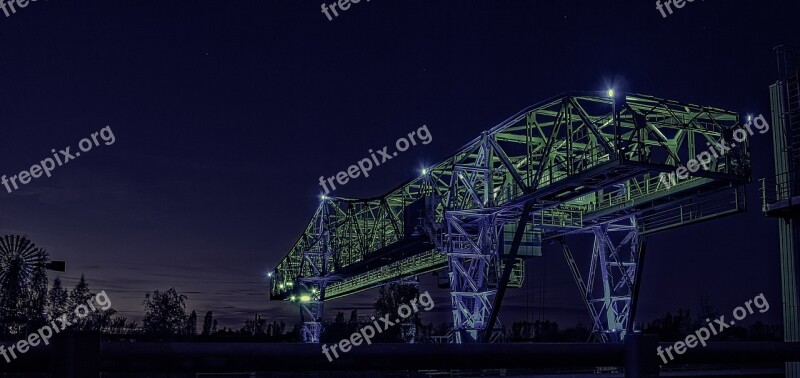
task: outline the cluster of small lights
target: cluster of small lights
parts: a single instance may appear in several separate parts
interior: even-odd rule
[[[307,294],[302,294],[304,295],[300,295],[299,297],[295,295],[291,295],[289,298],[289,300],[293,302],[299,300],[299,301],[305,303],[305,302],[309,302],[313,299],[312,298],[311,296]]]

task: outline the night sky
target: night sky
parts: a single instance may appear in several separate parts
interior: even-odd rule
[[[337,196],[378,196],[420,173],[418,168],[443,160],[465,143],[526,106],[566,91],[617,89],[770,117],[768,86],[778,78],[773,47],[781,44],[800,45],[798,1],[694,1],[664,19],[652,1],[362,1],[330,21],[320,11],[321,1],[103,1],[39,0],[0,21],[0,175],[12,176],[70,145],[74,153],[80,140],[109,125],[116,142],[98,146],[15,191],[0,190],[0,234],[24,234],[49,252],[53,260],[67,260],[67,272],[60,275],[70,287],[84,272],[93,291],[106,290],[119,313],[138,320],[145,291],[174,287],[188,297],[187,310],[213,311],[223,326],[239,327],[255,313],[294,324],[299,310],[287,303],[269,301],[265,274],[285,255],[307,223],[319,201],[319,176],[330,176],[425,124],[434,142],[415,147],[335,191]],[[682,308],[696,309],[701,295],[708,295],[723,314],[763,291],[772,308],[752,319],[777,324],[781,318],[776,221],[762,217],[756,183],[748,186],[748,212],[652,236],[642,289],[640,321]],[[558,246],[546,246],[544,258],[529,262],[527,288],[508,292],[501,321],[548,318],[568,325],[589,321]],[[771,133],[751,137],[755,179],[773,174]],[[338,309],[371,308],[374,292],[330,302],[328,316]],[[435,291],[437,315],[427,320],[446,321],[450,301],[427,275],[421,289]],[[572,246],[582,268],[590,250]]]

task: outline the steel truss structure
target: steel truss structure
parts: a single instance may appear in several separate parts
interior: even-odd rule
[[[314,218],[315,222],[311,223],[306,235],[312,236],[304,241],[304,249],[300,269],[304,274],[297,279],[300,294],[298,298],[289,298],[293,300],[299,300],[303,325],[301,332],[303,340],[308,343],[318,343],[322,328],[321,325],[324,306],[325,293],[328,281],[329,268],[331,264],[332,251],[330,238],[332,217],[331,210],[326,206],[320,206]],[[294,287],[294,282],[286,282],[289,288]]]
[[[619,223],[606,223],[594,226],[588,230],[594,235],[594,240],[588,277],[584,282],[567,243],[562,242],[562,249],[585,304],[592,317],[593,325],[591,335],[592,339],[605,342],[622,340],[628,330],[636,273],[637,263],[639,259],[639,230],[634,216]],[[616,244],[609,234],[621,234],[622,238]],[[596,295],[595,284],[599,284],[600,295]]]
[[[378,198],[360,199],[323,196],[316,214],[290,251],[271,273],[271,299],[297,301],[310,321],[304,322],[308,341],[318,341],[322,302],[427,272],[447,270],[454,321],[453,342],[492,341],[505,289],[522,286],[525,260],[540,254],[542,240],[561,240],[566,258],[593,322],[594,339],[607,342],[620,341],[631,328],[643,249],[639,247],[644,235],[744,210],[744,196],[737,186],[750,181],[749,147],[745,141],[726,151],[712,150],[718,141],[730,142],[733,129],[741,126],[738,114],[728,111],[635,94],[568,93],[529,107],[487,131],[438,164],[424,169],[421,175]],[[585,282],[565,241],[573,235],[590,232],[596,238]],[[677,171],[677,182],[668,182],[659,175]],[[699,154],[710,156],[714,156],[701,167],[694,158]]]
[[[780,46],[775,49],[778,60],[779,80],[770,87],[770,93],[772,113],[772,130],[774,150],[775,177],[761,179],[762,209],[767,216],[778,218],[778,225],[780,245],[784,338],[785,342],[800,342],[800,247],[798,243],[800,236],[800,207],[797,202],[800,197],[800,132],[800,47]],[[792,362],[785,365],[785,376],[791,378],[800,378],[800,363]]]
[[[499,277],[500,261],[501,235],[506,224],[514,220],[508,215],[508,209],[495,206],[494,176],[492,163],[495,150],[487,132],[481,136],[481,141],[455,159],[446,203],[444,243],[437,248],[447,254],[448,262],[452,310],[454,322],[454,339],[456,343],[478,340],[492,312],[494,290],[490,288],[490,273],[494,269],[494,276]]]

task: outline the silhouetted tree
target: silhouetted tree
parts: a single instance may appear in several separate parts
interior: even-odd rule
[[[559,334],[559,326],[556,322],[552,322],[548,320],[542,321],[538,320],[533,323],[533,330],[536,341],[549,342],[558,340]],[[580,333],[576,331],[576,334]]]
[[[526,321],[522,321],[518,322],[513,322],[511,328],[511,333],[509,336],[512,342],[515,341],[532,341],[534,337],[535,333],[534,328],[534,324],[530,322]]]
[[[352,333],[348,328],[348,324],[344,321],[344,312],[338,312],[333,322],[324,322],[321,335],[321,340],[325,342],[337,342],[345,338],[349,338]]]
[[[267,334],[266,324],[266,320],[262,318],[259,314],[256,313],[255,320],[249,319],[246,320],[244,326],[241,331],[244,334],[252,336],[263,336]]]
[[[267,331],[267,335],[271,337],[278,337],[283,335],[285,328],[285,324],[282,320],[281,322],[276,321],[274,322],[268,326]]]
[[[122,334],[126,333],[127,328],[126,327],[127,321],[127,317],[115,317],[111,322],[108,332],[112,334]]]
[[[585,342],[589,339],[591,332],[582,322],[579,322],[572,328],[565,329],[561,334],[560,332],[559,341],[576,342]]]
[[[69,305],[67,311],[68,313],[75,311],[76,308],[81,305],[86,306],[87,302],[91,302],[93,299],[93,295],[83,273],[81,276],[78,282],[70,292],[68,301]],[[75,317],[72,327],[77,329],[86,330],[92,328],[92,316],[87,316],[82,318]]]
[[[145,313],[143,321],[143,329],[145,333],[154,335],[165,336],[181,334],[185,327],[187,316],[185,310],[185,301],[187,297],[177,293],[174,288],[172,288],[162,293],[157,290],[146,294],[143,304],[145,309]]]
[[[672,315],[669,311],[663,318],[658,318],[649,323],[645,331],[647,333],[657,334],[660,336],[660,340],[665,342],[670,341],[678,341],[684,339],[687,334],[694,331],[692,319],[690,312],[679,309],[676,315]]]
[[[397,316],[399,307],[405,304],[409,304],[411,300],[419,297],[419,291],[416,285],[412,285],[401,283],[390,283],[380,287],[378,297],[374,305],[376,313],[376,319],[389,313],[391,319],[400,318]],[[375,336],[375,340],[382,342],[412,342],[416,334],[416,328],[421,326],[421,316],[419,312],[412,312],[412,315],[405,319],[401,319],[399,323]]]
[[[45,311],[48,301],[47,292],[48,281],[45,269],[36,269],[33,274],[32,281],[32,289],[30,293],[30,301],[26,308],[28,311],[27,315],[29,328],[37,329],[47,321],[47,316]]]
[[[212,332],[212,327],[214,320],[212,311],[209,311],[205,314],[204,319],[201,335],[206,336],[210,335]]]
[[[757,321],[748,327],[748,341],[778,341],[782,340],[783,336],[779,329],[780,327],[766,325],[760,321]]]
[[[49,298],[50,318],[55,319],[68,312],[68,306],[69,296],[67,290],[62,286],[62,282],[58,276],[54,280],[48,296]]]
[[[137,322],[135,321],[131,321],[133,322],[127,323],[125,324],[126,329],[124,333],[129,334],[136,334],[141,332],[141,331]]]
[[[105,311],[98,309],[91,312],[91,319],[88,325],[88,329],[95,330],[103,332],[111,332],[112,325],[113,321],[113,316],[117,313],[113,308],[109,308]]]
[[[87,301],[91,300],[93,296],[86,281],[84,273],[83,275],[82,273],[80,279],[76,285],[71,291],[69,297],[69,308],[74,309],[78,305],[87,303]]]
[[[197,315],[195,311],[193,310],[187,319],[186,324],[185,334],[188,335],[196,335],[197,333]]]
[[[692,328],[697,329],[706,325],[705,319],[717,319],[719,316],[719,311],[717,307],[713,304],[708,294],[702,294],[699,300],[697,316],[693,323]]]

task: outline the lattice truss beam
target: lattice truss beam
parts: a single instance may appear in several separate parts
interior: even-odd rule
[[[474,139],[449,158],[425,170],[422,175],[377,198],[358,199],[326,197],[308,227],[273,272],[271,295],[273,299],[290,299],[304,294],[293,284],[319,273],[303,262],[308,247],[320,239],[317,222],[322,213],[329,217],[326,284],[327,299],[350,294],[411,275],[448,268],[454,294],[468,287],[473,295],[454,295],[454,321],[469,330],[479,329],[480,318],[493,309],[485,304],[492,292],[484,290],[483,278],[497,276],[500,228],[519,219],[524,203],[533,204],[529,228],[544,240],[593,229],[598,225],[638,216],[639,228],[651,232],[706,219],[728,211],[740,211],[738,192],[718,209],[703,210],[703,200],[696,193],[723,193],[726,197],[732,185],[749,181],[749,151],[746,143],[737,143],[735,149],[714,157],[711,164],[668,189],[657,174],[673,171],[719,140],[730,140],[732,128],[740,126],[738,114],[716,108],[693,105],[642,95],[619,95],[615,98],[583,93],[570,93],[527,108]],[[428,237],[427,249],[409,256],[389,251],[418,233]],[[382,264],[363,264],[382,252],[397,257]]]

